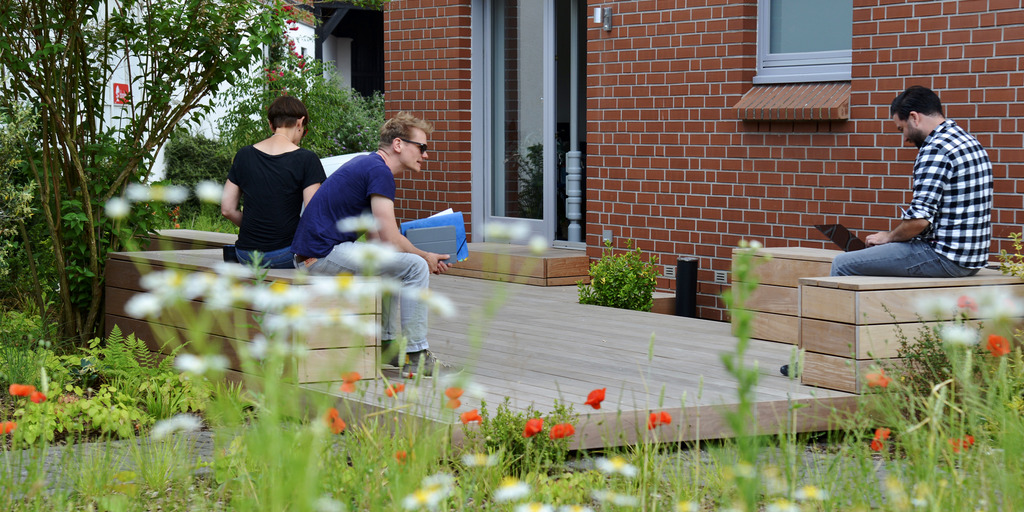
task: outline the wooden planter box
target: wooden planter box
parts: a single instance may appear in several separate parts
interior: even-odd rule
[[[168,354],[174,347],[196,335],[203,336],[207,342],[215,345],[229,359],[229,371],[243,373],[238,351],[249,344],[258,333],[257,322],[264,312],[238,306],[216,314],[216,321],[201,333],[191,333],[183,313],[166,312],[154,321],[139,320],[126,314],[125,305],[132,296],[143,291],[139,278],[147,272],[174,269],[190,272],[212,271],[212,266],[222,260],[222,251],[218,249],[180,251],[153,251],[111,254],[108,259],[106,273],[105,330],[109,333],[116,324],[125,335],[132,333],[146,342],[152,351]],[[339,327],[313,328],[300,339],[291,341],[303,343],[308,349],[307,357],[295,359],[292,371],[298,383],[338,381],[345,372],[358,371],[364,379],[379,377],[380,359],[380,328],[381,300],[379,296],[356,303],[322,303],[309,306],[308,315],[326,314],[329,309],[341,307],[347,314],[371,316],[378,327],[375,336],[360,336]],[[280,281],[293,286],[310,286],[293,284],[296,270],[272,270],[267,273],[267,281]],[[205,305],[201,300],[191,301],[190,307],[196,312]]]

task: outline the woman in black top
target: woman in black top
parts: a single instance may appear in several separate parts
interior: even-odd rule
[[[269,106],[267,115],[272,134],[269,138],[250,146],[243,147],[236,154],[224,186],[221,204],[221,214],[240,228],[236,249],[238,261],[243,264],[249,264],[259,256],[261,266],[269,268],[293,268],[291,245],[301,211],[326,177],[319,159],[314,152],[298,147],[308,127],[308,111],[299,99],[282,95]]]

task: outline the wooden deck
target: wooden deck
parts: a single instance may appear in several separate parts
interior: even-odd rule
[[[664,442],[730,437],[720,412],[736,404],[736,385],[720,361],[720,354],[734,349],[736,342],[727,323],[577,304],[575,286],[541,287],[444,275],[432,276],[431,289],[449,297],[458,307],[456,319],[431,319],[430,348],[444,361],[462,370],[460,375],[418,381],[402,380],[396,372],[384,372],[393,381],[404,381],[407,390],[392,399],[383,394],[388,379],[359,382],[360,392],[346,395],[338,391],[340,383],[308,384],[305,388],[337,395],[339,408],[353,414],[388,413],[450,425],[453,443],[461,442],[464,430],[456,414],[478,407],[482,398],[491,412],[508,396],[514,409],[522,410],[530,406],[545,414],[553,409],[555,399],[572,404],[580,415],[573,448],[592,448],[632,444],[651,435]],[[794,346],[753,339],[748,351],[747,364],[759,366],[760,379],[755,394],[758,429],[763,433],[822,431],[830,428],[837,412],[855,407],[855,395],[805,386],[780,375],[777,368],[789,362]],[[462,377],[472,383],[456,412],[444,409],[443,389],[454,378]],[[647,431],[646,424],[649,412],[665,410],[673,416],[672,426]],[[589,391],[607,387],[607,397],[600,411],[583,404]],[[484,313],[492,302],[499,304],[491,313]],[[807,405],[793,413],[793,404]]]

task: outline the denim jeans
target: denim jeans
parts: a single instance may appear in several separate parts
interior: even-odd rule
[[[256,254],[261,254],[260,267],[274,269],[290,269],[295,268],[290,245],[283,248],[267,252],[253,250],[249,251],[236,248],[236,253],[239,264],[248,265],[256,259]]]
[[[376,271],[377,275],[394,278],[402,283],[401,291],[397,294],[386,294],[382,306],[382,341],[395,340],[399,332],[399,318],[401,332],[407,340],[406,352],[417,352],[429,348],[427,340],[427,326],[428,314],[427,305],[418,299],[419,291],[428,287],[430,272],[426,261],[418,255],[407,253],[396,253],[390,261],[380,266]],[[360,242],[347,242],[336,245],[327,256],[318,259],[307,268],[310,274],[319,275],[337,275],[343,273],[349,273],[355,275],[363,275],[367,272],[359,258],[360,251],[355,250]],[[303,267],[302,262],[296,262],[297,267]],[[400,312],[397,318],[394,313],[396,309]]]
[[[849,276],[856,275],[914,277],[963,277],[976,274],[980,270],[962,267],[939,254],[926,242],[919,240],[911,240],[906,242],[893,242],[856,251],[839,254],[833,261],[831,269],[831,276]]]

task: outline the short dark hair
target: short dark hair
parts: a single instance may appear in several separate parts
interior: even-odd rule
[[[908,88],[893,100],[890,107],[890,117],[895,115],[901,120],[908,119],[910,112],[917,112],[923,115],[944,115],[943,112],[941,102],[937,94],[927,87],[916,85]]]
[[[428,135],[432,132],[433,128],[432,124],[416,117],[408,112],[400,111],[392,118],[386,121],[380,130],[380,137],[379,148],[382,149],[391,144],[394,139],[399,138],[408,138],[410,135],[410,130],[414,128],[418,128]]]
[[[309,122],[309,117],[308,112],[304,104],[299,99],[290,96],[282,95],[275,99],[268,108],[267,113],[267,117],[271,125],[272,129],[293,127],[297,123],[300,118],[305,118],[303,126],[308,128]]]

